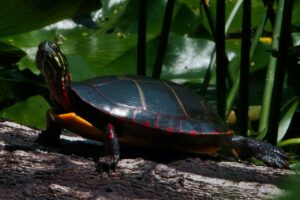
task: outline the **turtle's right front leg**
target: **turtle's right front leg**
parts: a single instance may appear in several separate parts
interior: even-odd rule
[[[49,146],[54,146],[58,145],[60,137],[60,135],[62,131],[62,127],[56,122],[52,119],[50,115],[52,115],[49,113],[53,111],[51,110],[49,110],[46,114],[46,129],[41,132],[35,142],[42,145]]]

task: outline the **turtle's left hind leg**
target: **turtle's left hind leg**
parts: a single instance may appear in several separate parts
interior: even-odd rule
[[[48,111],[46,114],[46,129],[41,132],[35,142],[42,145],[49,146],[55,146],[59,144],[60,136],[60,135],[62,131],[62,127],[56,122],[51,118],[50,113],[52,111]]]
[[[248,138],[242,136],[234,135],[232,138],[232,145],[234,149],[238,153],[239,157],[244,158],[253,156],[254,157],[259,160],[263,161],[266,165],[277,168],[283,168],[287,169],[288,167],[288,157],[283,151],[283,150],[266,142],[256,140]]]

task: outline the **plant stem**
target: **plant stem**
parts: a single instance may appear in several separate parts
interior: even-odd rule
[[[216,64],[216,53],[215,48],[212,53],[212,54],[209,66],[205,74],[203,84],[202,82],[201,93],[204,94],[207,90],[208,86],[212,76],[212,71],[213,71]],[[244,0],[238,0],[235,5],[230,14],[226,22],[225,27],[225,36],[229,28],[241,5],[243,1]],[[203,3],[205,13],[208,19],[208,21],[212,21],[212,22],[209,22],[211,31],[213,35],[214,40],[215,38],[215,27],[214,22],[213,24],[211,13],[209,9],[205,3]],[[227,57],[225,54],[227,63],[227,66],[229,62]]]
[[[278,5],[277,12],[273,34],[272,39],[271,51],[267,74],[262,106],[261,114],[258,131],[259,135],[258,138],[261,139],[267,135],[267,138],[270,143],[275,144],[277,139],[275,133],[277,133],[279,120],[279,116],[281,101],[282,89],[283,85],[284,69],[285,59],[287,51],[287,41],[290,36],[291,10],[292,0],[279,0]]]
[[[293,0],[282,0],[278,2],[280,7],[281,5],[283,10],[281,25],[279,43],[276,68],[273,88],[272,95],[272,99],[270,109],[269,117],[268,130],[266,135],[269,142],[273,144],[277,144],[277,135],[279,126],[282,97],[284,80],[284,76],[287,54],[288,50],[288,46],[292,44],[288,41],[291,41],[291,31],[290,33],[292,14],[292,8]]]
[[[215,39],[216,36],[214,35],[216,34],[215,27],[215,21],[213,19],[212,15],[208,6],[204,1],[200,1],[203,2],[199,5],[201,6],[202,5],[204,9],[204,11],[206,15],[208,22],[209,27],[211,31],[213,39]]]
[[[139,1],[139,16],[138,33],[138,37],[137,56],[137,74],[140,75],[145,76],[146,74],[146,39],[147,19],[147,0],[142,0],[144,1]]]
[[[217,12],[216,31],[216,39],[215,37],[216,45],[216,65],[217,87],[217,107],[218,113],[222,119],[225,119],[226,113],[225,109],[226,103],[226,81],[227,67],[225,63],[225,10],[225,1],[217,1]]]
[[[244,0],[243,5],[243,10],[242,33],[241,51],[240,74],[240,84],[239,97],[238,118],[237,116],[239,129],[239,134],[245,136],[247,135],[248,127],[248,117],[249,95],[249,76],[250,56],[251,34],[251,1],[249,0]]]
[[[267,6],[262,18],[261,22],[256,31],[254,36],[250,50],[250,60],[252,60],[254,53],[255,50],[259,41],[259,39],[263,33],[266,22],[267,22],[269,9],[271,9],[273,1],[270,1],[270,2]],[[227,110],[231,110],[233,104],[239,89],[240,83],[240,76],[238,72],[238,78],[237,76],[236,80],[230,90],[229,93],[227,100],[227,104],[226,108]],[[237,62],[238,64],[240,63],[238,62]],[[235,68],[234,66],[233,68]]]
[[[159,78],[161,73],[163,63],[166,51],[166,47],[167,47],[169,33],[171,25],[172,16],[174,8],[175,0],[168,0],[167,3],[164,18],[162,30],[160,35],[160,39],[159,46],[157,52],[156,58],[153,69],[152,77],[155,78]]]

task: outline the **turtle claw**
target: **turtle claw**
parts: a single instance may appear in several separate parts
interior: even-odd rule
[[[266,142],[262,142],[256,141],[258,146],[260,146],[256,149],[253,149],[253,156],[258,159],[262,161],[267,165],[276,168],[287,169],[289,168],[288,157],[283,151],[283,150]]]
[[[104,148],[105,154],[103,154],[107,156],[101,157],[99,159],[97,165],[97,171],[101,173],[104,171],[106,171],[109,175],[111,171],[112,170],[116,171],[116,167],[120,157],[120,153],[118,140],[115,133],[115,129],[113,125],[112,124],[108,124],[105,129],[106,136],[104,144]]]
[[[43,131],[39,134],[37,139],[33,142],[36,144],[47,146],[51,147],[56,146],[59,144],[59,135],[51,134],[49,131],[45,130]]]
[[[288,157],[281,148],[272,145],[266,142],[259,141],[252,139],[247,138],[240,136],[233,136],[232,140],[232,144],[234,148],[234,149],[238,150],[239,154],[239,156],[243,157],[247,157],[252,156],[257,159],[262,161],[267,165],[276,168],[287,169],[289,168]]]
[[[117,164],[118,160],[118,159],[113,156],[106,156],[99,158],[99,159],[97,163],[96,169],[99,173],[103,174],[101,173],[106,172],[109,174],[112,172],[110,171],[115,171],[116,169]]]
[[[52,119],[50,115],[50,111],[48,111],[46,115],[46,119],[47,125],[46,129],[41,132],[38,136],[38,137],[35,141],[36,144],[38,144],[51,147],[56,146],[59,144],[60,139],[60,135],[62,131],[62,128],[57,122]]]

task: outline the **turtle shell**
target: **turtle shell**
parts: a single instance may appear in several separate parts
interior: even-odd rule
[[[112,122],[117,126],[126,125],[131,127],[137,125],[150,129],[156,129],[169,134],[207,135],[227,135],[231,131],[219,118],[204,99],[191,91],[185,87],[178,84],[167,81],[137,76],[110,76],[108,77],[100,77],[77,83],[72,83],[70,89],[70,94],[72,98],[75,111],[85,119],[86,119],[96,126],[102,126],[106,123]]]
[[[167,81],[137,76],[110,76],[106,77],[100,77],[77,83],[71,83],[69,93],[75,113],[90,123],[103,132],[105,126],[109,123],[113,124],[121,144],[136,145],[136,146],[164,148],[204,154],[213,154],[225,146],[230,147],[231,137],[233,133],[220,119],[203,98],[181,85]],[[101,140],[103,136],[99,137],[94,134],[87,138]]]

